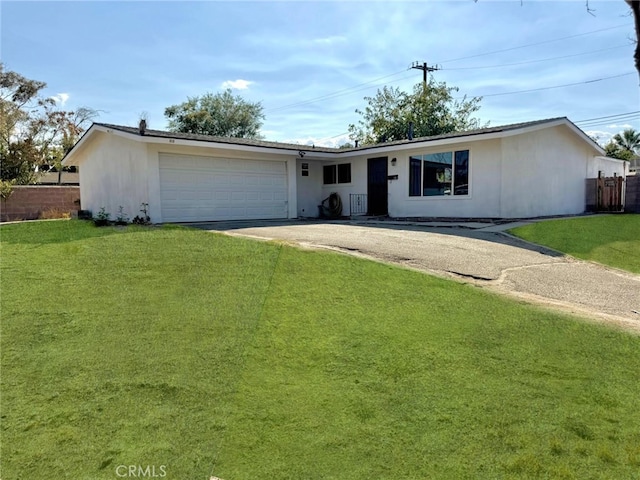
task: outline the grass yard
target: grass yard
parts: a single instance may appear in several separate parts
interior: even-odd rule
[[[597,262],[636,273],[640,273],[640,214],[616,214],[543,221],[510,230],[512,234],[534,243],[550,247],[578,258]]]
[[[100,228],[76,220],[2,226],[0,232],[2,255],[1,385],[2,479],[117,479],[125,465],[172,480],[208,479],[212,474],[225,480],[298,479],[640,479],[640,337],[541,310],[464,285],[412,271],[327,252],[305,251],[279,244],[254,241],[181,228]]]

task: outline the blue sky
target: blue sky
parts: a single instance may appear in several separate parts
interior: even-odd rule
[[[618,115],[640,111],[640,86],[632,61],[634,30],[628,7],[623,0],[589,1],[594,15],[587,13],[584,1],[464,1],[378,2],[363,1],[231,2],[115,2],[0,2],[1,39],[0,54],[6,68],[48,83],[46,94],[60,99],[66,109],[87,106],[102,111],[98,121],[135,126],[142,112],[147,112],[150,128],[165,129],[164,108],[205,92],[218,92],[229,86],[246,100],[262,102],[266,119],[261,132],[270,140],[335,145],[345,142],[348,125],[359,120],[354,110],[365,106],[364,96],[372,95],[385,84],[409,91],[422,77],[422,71],[407,68],[415,61],[441,66],[432,78],[460,88],[459,96],[484,96],[477,116],[492,126],[566,115],[573,121],[599,119],[577,124],[604,140],[627,126],[640,129],[640,114]]]

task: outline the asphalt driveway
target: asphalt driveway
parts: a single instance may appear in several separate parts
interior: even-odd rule
[[[300,221],[266,222],[221,222],[192,225],[203,229],[269,240],[280,240],[312,248],[327,248],[364,257],[397,264],[470,283],[476,286],[515,296],[528,302],[539,303],[560,310],[611,322],[640,331],[640,276],[571,258],[550,250],[521,241],[502,232],[511,225],[497,225],[478,223],[449,224],[445,223],[359,222],[337,221],[328,222]]]

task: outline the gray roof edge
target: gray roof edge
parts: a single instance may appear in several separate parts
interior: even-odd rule
[[[136,136],[151,138],[163,138],[188,141],[193,141],[221,145],[229,145],[286,150],[325,153],[332,154],[364,152],[397,146],[402,147],[413,145],[419,146],[427,143],[450,139],[469,137],[477,137],[513,132],[539,126],[564,123],[573,130],[585,140],[591,143],[595,150],[602,154],[604,152],[600,146],[584,132],[566,117],[556,117],[551,118],[458,132],[454,132],[440,135],[408,139],[344,149],[329,147],[319,147],[262,140],[226,137],[219,137],[196,134],[189,134],[148,129],[141,136],[139,128],[99,122],[94,123],[67,154],[63,160],[67,159],[95,127],[101,127],[101,129],[110,129]]]
[[[298,151],[303,150],[310,150],[322,153],[336,153],[344,150],[338,148],[314,146],[262,140],[256,139],[229,137],[221,137],[198,134],[193,134],[147,129],[143,135],[141,135],[138,128],[119,125],[96,122],[94,125],[127,133],[144,137],[163,138],[221,144],[281,149]]]

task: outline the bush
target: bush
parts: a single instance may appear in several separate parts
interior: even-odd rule
[[[109,225],[110,213],[106,212],[105,207],[102,207],[99,212],[95,217],[93,220],[96,227],[97,226],[105,226]]]

